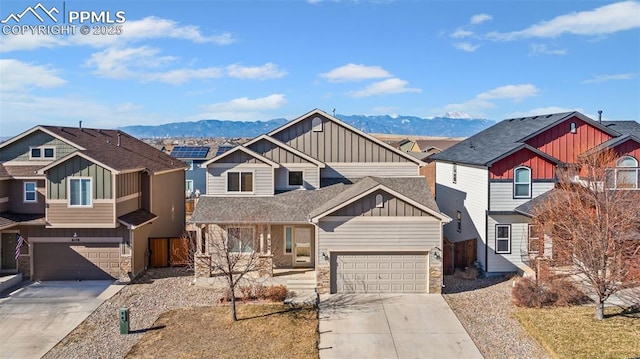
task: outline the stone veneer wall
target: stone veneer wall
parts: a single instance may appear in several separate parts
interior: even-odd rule
[[[270,255],[262,255],[258,258],[257,263],[257,267],[259,276],[263,276],[272,277],[273,275],[273,257]]]
[[[120,259],[120,263],[119,265],[120,271],[119,282],[124,283],[128,283],[130,282],[132,278],[131,257],[130,255],[121,255]]]
[[[330,293],[330,266],[319,266],[316,269],[316,273],[317,291],[319,294]]]
[[[435,259],[430,251],[429,256],[431,256],[429,260],[430,265],[429,272],[429,285],[428,292],[432,294],[439,294],[442,292],[443,276],[443,264],[441,258]]]
[[[31,275],[31,266],[30,261],[31,257],[32,256],[28,255],[21,254],[18,259],[17,265],[18,267],[18,272],[23,274],[22,275],[23,279],[30,279]]]
[[[194,259],[194,270],[196,278],[201,277],[210,277],[212,273],[211,272],[211,256],[204,254],[195,254]]]

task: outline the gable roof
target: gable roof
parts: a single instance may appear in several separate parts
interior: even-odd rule
[[[270,197],[221,197],[201,196],[190,221],[192,223],[225,223],[230,224],[253,223],[309,223],[310,218],[321,216],[326,212],[330,213],[371,192],[380,189],[406,201],[444,221],[449,221],[448,217],[440,212],[436,203],[423,177],[382,178],[372,177],[366,177],[350,185],[339,183],[314,190],[296,190],[280,193]]]
[[[324,163],[286,144],[266,134],[264,134],[259,136],[244,144],[243,146],[248,148],[249,146],[262,140],[268,141],[281,148],[292,153],[293,154],[306,160],[317,165],[318,167],[322,168],[326,167]]]
[[[243,146],[239,145],[219,155],[212,158],[211,159],[200,164],[201,167],[205,167],[212,163],[217,161],[234,153],[240,151],[265,163],[275,168],[279,168],[280,167],[278,163],[274,162],[263,156]]]
[[[269,136],[273,136],[279,132],[292,126],[316,114],[321,115],[333,122],[334,122],[367,139],[383,147],[420,166],[424,166],[426,163],[396,148],[364,132],[357,129],[335,117],[330,115],[323,111],[317,108],[275,129],[268,133]]]
[[[78,149],[75,153],[81,153],[83,157],[112,169],[117,172],[128,171],[143,168],[153,173],[165,172],[187,168],[186,164],[139,140],[119,130],[111,130],[71,127],[49,126],[37,126],[1,144],[0,148],[5,146],[38,131],[44,132],[69,144]],[[59,163],[60,159],[54,162]]]
[[[508,119],[499,122],[494,125],[431,157],[431,159],[438,161],[444,161],[484,166],[488,166],[492,163],[516,150],[523,145],[525,141],[546,130],[570,118],[576,117],[613,136],[620,136],[618,132],[585,116],[577,111],[552,114]]]

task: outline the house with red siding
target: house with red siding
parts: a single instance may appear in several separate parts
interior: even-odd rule
[[[436,161],[436,201],[441,211],[454,219],[444,226],[444,237],[452,243],[476,240],[476,257],[478,266],[488,275],[510,272],[529,272],[528,261],[529,255],[538,251],[537,229],[531,225],[531,215],[528,210],[532,200],[553,189],[557,181],[557,171],[577,163],[579,156],[592,151],[614,150],[618,155],[618,160],[612,166],[612,188],[623,183],[625,188],[640,189],[640,179],[640,123],[632,121],[596,121],[578,112],[569,112],[528,117],[507,119],[431,157]],[[545,248],[545,255],[553,256],[552,248]]]

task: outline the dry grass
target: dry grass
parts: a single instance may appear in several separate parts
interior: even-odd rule
[[[635,358],[640,356],[640,311],[624,311],[616,307],[609,307],[605,309],[605,320],[601,321],[594,320],[594,306],[581,306],[577,307],[542,309],[535,309],[517,308],[515,315],[525,329],[553,356],[559,358]]]
[[[292,308],[281,304],[239,304],[238,309],[238,322],[232,322],[230,314],[230,308],[225,305],[210,307],[186,308],[167,312],[160,316],[154,325],[125,357],[130,358],[307,358],[319,358],[316,343],[318,339],[317,327],[318,323],[316,311],[313,307]]]

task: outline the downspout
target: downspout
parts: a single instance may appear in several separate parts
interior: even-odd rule
[[[485,251],[485,276],[489,272],[488,267],[488,263],[489,263],[488,259],[489,247],[488,243],[489,239],[488,236],[489,230],[488,225],[489,219],[488,221],[490,206],[490,197],[491,199],[490,190],[490,170],[488,166],[487,168],[487,208],[485,214],[485,239],[484,243]]]

